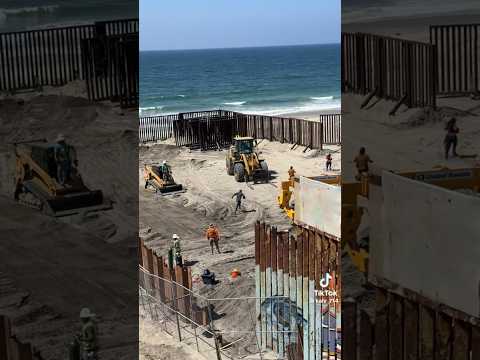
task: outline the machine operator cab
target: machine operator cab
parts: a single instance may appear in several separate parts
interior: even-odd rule
[[[235,137],[234,139],[234,143],[235,153],[240,154],[251,154],[254,152],[255,146],[255,140],[251,137]]]

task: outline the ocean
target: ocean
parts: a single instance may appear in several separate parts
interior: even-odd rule
[[[149,116],[201,110],[224,109],[247,113],[274,115],[295,112],[312,112],[340,108],[340,45],[336,44],[318,45],[197,50],[153,51],[140,51],[140,116]]]
[[[88,23],[100,20],[106,20],[124,18],[138,18],[138,2],[130,0],[64,0],[60,1],[56,0],[2,0],[0,3],[0,32],[23,31],[29,29],[47,28],[47,27]]]
[[[380,19],[384,20],[387,18],[438,15],[467,14],[478,14],[480,11],[480,2],[477,0],[458,0],[454,1],[448,0],[424,0],[420,1],[416,0],[342,0],[342,24],[373,21]]]

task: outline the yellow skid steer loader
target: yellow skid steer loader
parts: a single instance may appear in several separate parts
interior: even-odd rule
[[[63,185],[59,182],[57,176],[57,165],[54,158],[55,144],[50,144],[43,140],[37,141],[28,141],[14,144],[16,164],[14,199],[20,203],[40,210],[48,215],[58,217],[72,215],[77,213],[104,210],[112,208],[111,202],[104,199],[101,190],[91,190],[86,187],[76,167],[72,166],[69,176]]]

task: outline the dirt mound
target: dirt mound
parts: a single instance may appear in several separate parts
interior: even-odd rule
[[[442,107],[437,109],[429,108],[424,108],[416,110],[416,112],[410,116],[404,121],[401,124],[402,127],[409,128],[424,126],[430,124],[442,123],[446,123],[452,116],[457,118],[467,116],[469,115],[469,112],[449,107]]]

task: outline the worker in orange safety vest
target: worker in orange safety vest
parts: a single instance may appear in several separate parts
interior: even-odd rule
[[[212,223],[213,224],[210,224],[206,232],[206,237],[210,244],[212,256],[214,253],[214,244],[216,248],[218,253],[220,254],[221,252],[219,248],[219,241],[220,237],[218,228]]]

